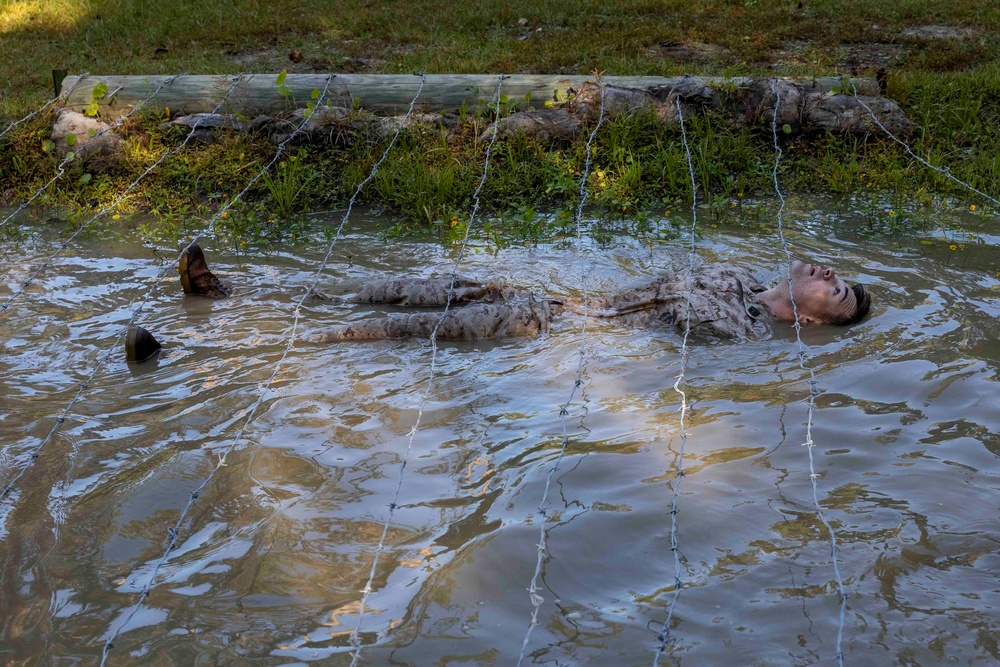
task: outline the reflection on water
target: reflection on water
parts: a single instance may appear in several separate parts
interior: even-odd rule
[[[855,328],[805,330],[820,388],[814,429],[821,501],[837,531],[849,604],[843,649],[852,664],[994,664],[999,658],[996,572],[1000,564],[996,462],[1000,452],[1000,289],[993,245],[969,246],[962,263],[917,241],[879,245],[852,235],[849,221],[818,211],[792,215],[794,250],[873,286],[875,317]],[[236,288],[234,299],[218,302],[182,298],[175,278],[165,283],[143,321],[167,347],[154,365],[128,368],[119,353],[84,395],[0,513],[0,663],[91,664],[149,576],[182,506],[232,440],[282,348],[291,310],[319,259],[320,243],[252,261],[209,246],[215,268]],[[198,502],[144,609],[116,643],[112,664],[345,664],[360,601],[428,371],[429,350],[425,340],[295,347],[242,443]],[[530,616],[527,588],[536,559],[537,503],[561,438],[558,410],[575,379],[580,321],[571,315],[540,340],[443,345],[438,368],[362,628],[368,665],[508,665],[516,659]],[[689,361],[690,433],[678,519],[686,588],[677,607],[673,661],[693,665],[819,663],[833,660],[838,605],[827,536],[813,509],[804,438],[806,375],[798,368],[792,331],[780,327],[771,341],[695,346]],[[528,652],[532,664],[649,665],[674,579],[667,514],[677,444],[677,336],[629,330],[602,321],[589,326],[584,390],[572,406],[571,445],[554,483],[541,615]],[[129,314],[128,307],[168,257],[115,239],[75,244],[0,323],[0,484],[14,477]],[[623,238],[589,255],[559,244],[469,254],[464,273],[482,278],[502,276],[543,294],[576,295],[585,281],[593,294],[636,282],[683,257],[680,245],[656,248]],[[383,241],[367,223],[343,242],[323,284],[328,292],[348,292],[373,276],[444,274],[455,254],[429,242]],[[781,257],[771,234],[716,230],[699,242],[702,258],[754,265],[765,280],[777,279]],[[362,309],[307,301],[304,335],[364,314]],[[0,298],[60,237],[50,229],[29,238],[27,264],[5,263]]]

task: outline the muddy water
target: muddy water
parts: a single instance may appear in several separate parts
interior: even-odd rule
[[[945,236],[878,242],[855,234],[856,221],[807,208],[791,216],[793,250],[872,285],[875,317],[852,329],[822,328],[805,331],[820,389],[813,433],[820,500],[836,531],[847,600],[843,647],[847,664],[997,664],[1000,632],[1000,476],[1000,285],[995,238],[951,251]],[[7,664],[95,664],[108,633],[138,599],[183,505],[230,445],[283,347],[293,305],[320,257],[320,241],[250,261],[207,243],[209,257],[236,294],[222,303],[183,297],[174,276],[164,283],[141,320],[167,347],[158,360],[130,369],[118,350],[0,509],[0,662]],[[115,644],[109,664],[344,665],[365,584],[427,377],[430,352],[425,340],[325,346],[296,345],[243,439],[196,503],[144,606]],[[536,563],[540,496],[560,443],[559,405],[568,398],[577,369],[581,320],[568,315],[543,339],[442,345],[435,382],[413,448],[362,625],[363,665],[510,665],[516,662],[532,611],[527,589]],[[677,516],[683,580],[668,664],[702,665],[834,663],[839,605],[827,534],[814,511],[804,436],[806,375],[798,368],[792,331],[780,326],[769,341],[693,346],[689,361],[690,431]],[[570,446],[551,487],[539,624],[530,636],[525,664],[651,665],[674,579],[669,510],[678,437],[678,336],[590,323],[583,386],[569,410]],[[111,236],[76,243],[0,321],[0,484],[21,469],[128,315],[128,307],[169,257]],[[471,253],[464,273],[481,278],[501,276],[545,294],[612,291],[685,259],[679,243],[653,246],[623,237],[589,253],[566,243]],[[385,241],[363,222],[335,254],[323,287],[343,294],[376,276],[443,274],[455,253],[431,242]],[[719,228],[699,241],[700,257],[752,265],[766,282],[778,279],[781,256],[772,234]],[[365,314],[361,309],[308,301],[301,326],[305,335]],[[63,232],[47,226],[25,244],[29,266],[54,249]],[[26,274],[7,247],[0,282],[1,298]]]

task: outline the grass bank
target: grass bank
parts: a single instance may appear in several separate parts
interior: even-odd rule
[[[234,73],[242,71],[481,72],[587,73],[596,69],[612,74],[796,75],[885,74],[888,96],[899,102],[918,126],[914,150],[989,194],[1000,194],[1000,21],[1000,7],[976,1],[846,0],[787,2],[685,0],[607,3],[547,0],[488,6],[470,2],[321,2],[310,0],[237,3],[181,0],[165,5],[122,1],[0,0],[0,55],[8,76],[0,89],[0,127],[41,105],[51,94],[50,70],[55,66],[97,73]],[[852,194],[874,230],[901,230],[940,194],[983,212],[985,203],[913,161],[895,144],[881,138],[821,137],[785,137],[781,179],[788,190]],[[685,208],[690,191],[680,134],[640,114],[611,120],[597,136],[591,202],[606,216],[641,220]],[[456,144],[432,132],[405,134],[362,202],[402,213],[396,234],[429,227],[447,236],[460,229],[482,166],[482,147],[472,142]],[[289,154],[268,181],[261,181],[226,221],[228,232],[273,239],[294,232],[299,211],[341,204],[385,148],[381,140],[360,135],[347,145],[312,146]],[[239,191],[275,149],[263,136],[231,135],[212,145],[190,145],[163,163],[134,190],[120,211],[145,210],[160,215],[165,224],[142,232],[165,234]],[[538,210],[569,211],[576,201],[585,135],[573,143],[549,145],[518,138],[499,141],[483,202],[526,235],[540,222]],[[736,129],[724,118],[705,116],[691,119],[690,129],[699,199],[718,217],[770,192],[774,156],[769,127]],[[147,115],[125,125],[125,158],[110,170],[92,174],[79,164],[43,197],[45,203],[64,206],[71,221],[114,199],[141,171],[183,140],[184,130],[160,131],[158,117]],[[22,200],[51,177],[57,160],[45,150],[49,122],[43,118],[15,129],[0,142],[0,199],[11,204]]]

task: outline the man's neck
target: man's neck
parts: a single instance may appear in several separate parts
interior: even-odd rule
[[[757,296],[768,308],[776,319],[784,321],[793,321],[795,318],[793,309],[790,300],[780,289],[776,287],[761,292]]]

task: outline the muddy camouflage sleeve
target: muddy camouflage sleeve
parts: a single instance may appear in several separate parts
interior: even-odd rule
[[[436,337],[441,340],[471,340],[514,337],[533,337],[548,331],[552,316],[552,305],[548,302],[531,299],[516,303],[477,303],[449,310],[444,316],[438,312],[399,313],[341,326],[312,338],[312,342],[325,343],[343,341],[367,341],[389,339],[401,339],[414,337],[429,338],[439,318],[441,322]]]
[[[448,304],[448,293],[452,285],[452,278],[416,279],[401,278],[375,281],[364,286],[352,300],[359,303],[391,305],[409,307],[441,307]],[[517,291],[498,282],[492,282],[484,285],[475,280],[456,276],[452,297],[451,304],[458,304],[479,301],[495,302],[512,298]]]

